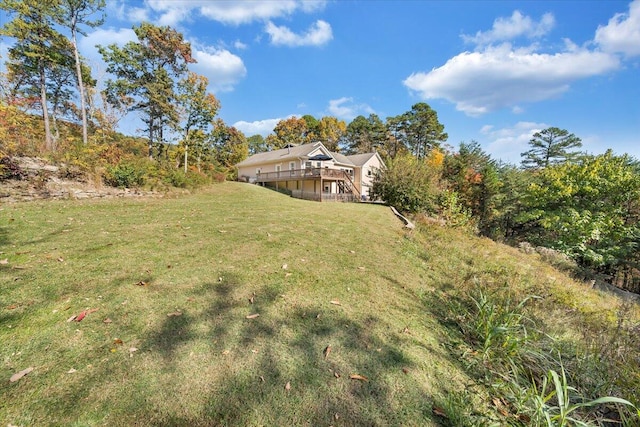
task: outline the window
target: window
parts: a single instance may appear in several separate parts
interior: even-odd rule
[[[319,161],[316,163],[316,167],[319,167],[317,168],[321,167],[321,163],[322,165],[321,161]]]
[[[367,172],[367,176],[371,177],[372,176],[372,172],[371,169],[368,169]]]
[[[279,177],[280,175],[281,169],[281,165],[279,164],[277,165],[276,166],[276,176]]]
[[[305,168],[309,169],[312,168],[312,162],[310,161],[306,161],[305,164]]]
[[[290,176],[294,176],[295,174],[295,162],[290,162],[289,164]]]

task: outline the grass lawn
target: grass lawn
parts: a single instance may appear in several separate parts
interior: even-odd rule
[[[592,318],[615,323],[619,302],[587,290],[537,259],[492,242],[433,226],[413,232],[405,230],[388,208],[381,205],[320,203],[298,200],[255,186],[226,182],[195,194],[166,199],[72,201],[2,205],[0,213],[0,425],[235,425],[239,426],[438,425],[448,422],[434,410],[434,402],[465,387],[470,379],[448,340],[449,332],[436,306],[452,288],[479,280],[489,286],[514,285],[515,294],[544,293],[541,318],[563,335],[571,335],[571,326]],[[11,383],[10,376],[32,366],[33,372]],[[561,316],[562,324],[553,326],[553,317]],[[69,320],[83,312],[82,321]]]

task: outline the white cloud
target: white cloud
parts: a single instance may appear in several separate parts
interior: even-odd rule
[[[127,20],[138,23],[150,20],[148,10],[149,9],[133,7],[127,11]]]
[[[239,40],[236,40],[233,45],[234,45],[235,48],[239,50],[243,50],[247,48],[248,46],[248,45],[244,43]]]
[[[100,69],[106,70],[106,66],[103,61],[101,56],[98,51],[96,45],[109,46],[107,45],[115,44],[119,46],[123,46],[130,41],[137,41],[137,37],[134,31],[129,28],[100,28],[88,34],[86,37],[82,37],[79,41],[79,49],[82,54],[87,60],[90,66],[95,70],[101,71]]]
[[[505,18],[501,17],[496,19],[491,30],[485,32],[479,31],[473,36],[466,35],[462,35],[463,40],[467,42],[479,45],[485,45],[497,42],[512,40],[518,37],[537,38],[546,34],[552,29],[555,24],[555,17],[550,13],[544,14],[539,22],[534,21],[531,17],[527,16],[516,10],[511,17]]]
[[[493,125],[485,125],[480,129],[480,133],[485,136],[488,142],[486,151],[490,154],[492,158],[499,159],[507,163],[518,164],[521,162],[521,153],[527,151],[529,147],[528,143],[531,139],[533,134],[549,127],[546,123],[524,122],[519,122],[512,126],[499,129],[495,129]]]
[[[331,26],[326,21],[318,20],[303,34],[296,34],[285,26],[278,26],[269,21],[266,25],[265,30],[269,35],[271,39],[271,43],[275,45],[283,45],[295,47],[300,46],[320,46],[326,44],[333,38]]]
[[[359,115],[370,114],[375,114],[375,112],[368,104],[355,104],[353,98],[349,97],[343,97],[338,99],[330,100],[327,110],[329,114],[344,120],[351,120]]]
[[[551,54],[534,53],[531,47],[515,49],[507,42],[499,46],[490,46],[481,51],[461,53],[447,61],[444,65],[427,72],[413,73],[403,81],[404,85],[415,92],[423,99],[445,99],[455,104],[457,109],[471,116],[476,116],[502,108],[512,108],[522,103],[542,101],[559,95],[568,90],[572,82],[580,79],[603,74],[619,68],[619,61],[617,57],[607,53],[582,49]]]
[[[195,47],[193,50],[193,55],[197,62],[190,67],[196,72],[205,76],[209,79],[209,89],[213,92],[220,92],[231,91],[236,84],[246,76],[247,70],[241,58],[224,49],[218,49],[210,47]]]
[[[628,57],[640,55],[640,0],[636,0],[629,4],[629,13],[618,13],[611,18],[606,26],[599,26],[595,35],[595,41],[604,51],[609,52],[621,53]]]
[[[281,118],[276,118],[272,119],[268,119],[255,121],[251,122],[243,121],[239,121],[233,124],[235,128],[241,131],[248,136],[259,134],[263,136],[267,136],[268,134],[272,133],[277,123],[284,119]]]
[[[308,13],[322,9],[327,4],[325,0],[310,1],[306,0],[272,0],[250,1],[237,1],[229,0],[223,1],[189,0],[176,1],[172,0],[148,0],[144,3],[150,11],[160,14],[159,22],[163,25],[176,25],[183,21],[191,18],[194,11],[206,18],[226,24],[233,25],[247,24],[256,21],[262,21],[290,15],[297,11]]]

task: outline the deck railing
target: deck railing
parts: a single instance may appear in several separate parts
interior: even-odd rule
[[[267,182],[291,180],[304,179],[329,179],[350,180],[351,177],[348,171],[338,169],[320,168],[309,168],[305,169],[298,169],[273,172],[262,172],[256,175],[256,182]]]

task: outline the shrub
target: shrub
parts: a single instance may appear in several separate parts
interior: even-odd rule
[[[124,162],[112,167],[107,168],[105,175],[105,180],[107,184],[116,187],[123,188],[140,187],[144,182],[144,171],[138,168],[133,164]]]
[[[401,155],[390,161],[386,169],[379,174],[374,180],[372,191],[372,198],[379,198],[403,212],[415,213],[420,212],[435,212],[437,207],[438,181],[438,173],[424,160],[418,159],[410,155]]]

